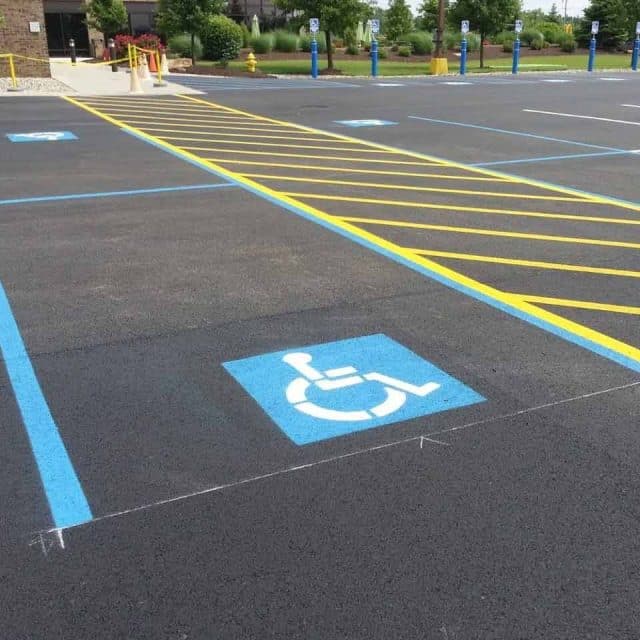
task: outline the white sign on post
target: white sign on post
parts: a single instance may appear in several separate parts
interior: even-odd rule
[[[311,18],[310,21],[310,32],[315,34],[319,32],[320,28],[320,22],[318,18]]]
[[[637,22],[636,25],[636,35],[640,36],[640,22]]]
[[[469,30],[470,24],[468,20],[465,20],[461,21],[461,34],[465,34],[469,33]]]
[[[592,35],[597,35],[599,30],[599,21],[592,21],[591,30]]]
[[[520,33],[523,31],[523,21],[521,20],[516,20],[515,23],[515,33],[519,34]]]
[[[379,34],[380,30],[380,21],[377,19],[372,19],[371,21],[370,19],[371,33],[375,35]]]

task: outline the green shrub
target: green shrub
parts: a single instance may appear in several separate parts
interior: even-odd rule
[[[467,33],[467,50],[470,52],[476,52],[480,50],[481,40],[479,35],[474,33]]]
[[[356,30],[351,27],[349,27],[344,30],[343,36],[345,45],[348,49],[351,45],[357,46],[356,37]]]
[[[554,44],[559,44],[559,39],[565,34],[562,28],[559,24],[552,22],[543,22],[538,25],[538,27],[543,36],[545,41]]]
[[[503,51],[509,53],[513,52],[515,40],[505,40],[502,45]]]
[[[443,35],[443,43],[445,50],[453,50],[459,47],[461,42],[462,37],[462,33],[446,31]]]
[[[191,36],[188,34],[179,34],[170,38],[168,42],[168,47],[170,52],[180,57],[188,58],[192,58],[191,45]],[[196,58],[201,58],[203,53],[203,48],[200,40],[196,35],[194,46]]]
[[[526,46],[530,46],[532,41],[539,39],[545,40],[543,36],[539,31],[532,29],[526,29],[520,34],[520,38],[522,45]]]
[[[387,59],[388,57],[388,52],[386,48],[382,47],[380,47],[378,51],[378,58],[381,59]]]
[[[250,45],[255,53],[260,54],[266,54],[270,53],[273,49],[274,45],[274,41],[273,36],[269,33],[265,33],[256,38],[250,38]]]
[[[575,39],[572,34],[564,33],[558,39],[558,43],[562,51],[567,53],[571,53],[575,51],[577,44]]]
[[[243,43],[242,45],[244,49],[245,48],[249,47],[250,40],[251,36],[251,32],[250,31],[244,22],[243,21],[240,25],[241,31],[242,29]]]
[[[411,47],[407,46],[399,46],[398,49],[398,55],[402,57],[409,57],[411,54]]]
[[[414,54],[419,55],[427,55],[431,53],[433,49],[432,35],[423,31],[417,31],[403,35],[399,40],[409,45]]]
[[[359,50],[358,46],[354,44],[350,44],[345,48],[345,53],[348,55],[358,55],[360,51]]]
[[[539,50],[543,49],[545,45],[545,41],[542,35],[531,40],[530,44],[530,48],[533,50]]]
[[[229,18],[223,15],[214,15],[207,18],[203,26],[201,33],[204,55],[207,59],[220,61],[224,63],[238,57],[243,42],[242,29],[238,24]]]
[[[312,37],[308,35],[300,38],[300,49],[305,52],[311,52],[311,47]],[[318,53],[326,53],[326,37],[323,32],[318,34],[317,33]]]
[[[500,31],[493,39],[494,44],[501,45],[508,41],[515,41],[515,33],[511,31]]]
[[[296,35],[286,31],[281,30],[274,32],[274,48],[276,51],[289,53],[297,51],[298,47],[298,39]]]

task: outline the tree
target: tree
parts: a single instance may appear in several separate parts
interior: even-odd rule
[[[196,61],[195,50],[195,37],[203,28],[208,18],[223,11],[223,0],[160,0],[157,21],[160,30],[169,36],[185,33],[189,34],[191,38],[192,63],[194,66]]]
[[[303,20],[307,21],[311,18],[318,18],[326,37],[328,69],[334,70],[331,34],[342,34],[346,28],[355,28],[359,20],[363,18],[370,9],[369,4],[360,0],[275,0],[276,6],[287,12],[300,12],[296,15],[301,16]]]
[[[439,4],[438,0],[424,0],[418,10],[418,14],[419,26],[422,30],[430,32],[434,31],[437,27],[438,17],[438,8]]]
[[[87,24],[96,29],[102,33],[106,44],[107,40],[128,25],[128,14],[124,4],[123,0],[92,0],[86,4]]]
[[[484,67],[484,41],[487,36],[494,35],[509,25],[513,25],[516,17],[520,11],[520,0],[457,0],[451,7],[449,11],[450,24],[459,25],[461,20],[469,20],[471,29],[478,31],[481,39],[480,54],[480,67]]]
[[[394,41],[404,34],[411,32],[414,26],[412,13],[405,0],[390,0],[389,7],[385,15],[385,34],[390,40]]]
[[[549,13],[546,16],[546,21],[553,22],[558,24],[562,24],[562,18],[558,10],[556,3],[554,2],[551,6]]]
[[[591,38],[591,22],[596,20],[600,23],[597,37],[598,43],[604,49],[614,49],[619,47],[628,39],[630,28],[627,11],[624,0],[591,0],[591,5],[584,10],[584,17],[577,32],[577,41],[585,47]]]

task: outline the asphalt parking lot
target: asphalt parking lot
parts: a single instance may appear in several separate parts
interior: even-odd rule
[[[5,427],[0,469],[4,556],[2,638],[435,638],[638,638],[638,487],[640,394],[638,132],[637,76],[613,73],[426,80],[323,82],[323,91],[307,91],[305,82],[199,86],[205,95],[2,100],[0,148],[0,422]],[[66,131],[76,139],[52,139],[11,142],[8,134]]]

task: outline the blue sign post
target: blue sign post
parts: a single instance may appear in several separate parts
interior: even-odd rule
[[[640,22],[636,22],[636,37],[634,43],[632,55],[632,61],[631,66],[633,71],[637,71],[638,61],[638,56],[640,49]]]
[[[516,38],[513,44],[512,74],[517,74],[518,72],[520,52],[520,40],[519,35],[523,29],[523,20],[515,20],[515,28]]]
[[[596,53],[596,36],[599,30],[599,21],[592,21],[592,25],[591,32],[592,36],[590,42],[588,64],[588,71],[591,72],[594,70],[595,59]]]
[[[460,51],[461,56],[460,61],[460,75],[466,75],[467,51],[467,42],[466,35],[469,31],[469,21],[464,19],[461,23],[461,29],[462,37]]]
[[[312,67],[311,74],[314,79],[317,79],[318,75],[318,51],[317,34],[319,31],[320,24],[318,18],[310,18],[310,32],[312,33],[311,52],[311,61]]]
[[[370,25],[372,37],[370,55],[371,53],[371,73],[372,77],[376,78],[378,74],[378,48],[377,35],[380,29],[380,22],[376,19],[370,20]]]
[[[289,438],[297,445],[303,445],[482,402],[486,399],[437,367],[385,335],[378,334],[262,355],[224,363],[225,368]]]

